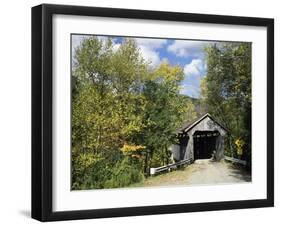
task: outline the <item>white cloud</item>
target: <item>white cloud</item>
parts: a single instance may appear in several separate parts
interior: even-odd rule
[[[160,64],[161,60],[158,52],[145,46],[139,46],[139,49],[142,56],[146,62],[151,63],[149,64],[153,67],[155,67]]]
[[[189,57],[187,56],[193,57],[197,57],[201,58],[203,55],[203,49],[205,45],[209,43],[210,42],[199,41],[181,40],[175,40],[172,44],[167,47],[167,51],[168,51],[175,54],[176,56],[183,57]]]
[[[117,39],[115,38],[113,38],[109,36],[96,36],[100,42],[101,40],[104,48],[106,43],[109,39],[110,38],[111,38],[112,44],[112,48],[113,52],[116,52],[119,48],[121,45],[120,43],[117,43]]]
[[[184,66],[184,74],[187,76],[191,76],[191,75],[195,76],[199,76],[202,75],[202,74],[205,70],[205,62],[204,64],[203,60],[199,59],[193,59],[190,63]]]
[[[200,93],[200,88],[198,86],[190,84],[182,84],[180,88],[180,92],[182,95],[186,95],[194,98],[198,98]]]
[[[168,41],[165,39],[159,39],[139,38],[135,38],[135,40],[145,61],[149,63],[153,67],[155,67],[161,63],[160,53],[159,55],[158,49],[163,48],[163,46],[167,44]],[[72,50],[74,54],[74,49],[79,46],[84,39],[91,37],[92,36],[84,35],[73,35],[72,38],[72,43],[73,47]],[[113,43],[113,51],[116,52],[119,48],[121,44],[116,41],[118,40],[114,38],[112,39]],[[106,36],[95,36],[101,41],[105,41],[109,38]]]
[[[116,52],[119,48],[121,45],[122,44],[113,42],[113,47],[112,45],[113,51],[114,52]]]
[[[138,45],[148,47],[146,48],[153,49],[157,49],[162,48],[166,43],[167,45],[167,40],[165,39],[156,39],[140,38],[136,38],[136,41]]]
[[[166,39],[152,39],[140,38],[136,38],[136,43],[137,43],[140,50],[140,52],[143,58],[153,67],[155,67],[161,63],[161,61],[159,53],[157,50],[161,48],[168,43]]]
[[[193,97],[198,98],[200,94],[200,82],[206,72],[206,65],[204,61],[205,60],[200,59],[196,58],[198,59],[193,59],[190,63],[185,65],[184,68],[184,79],[181,85],[181,88],[180,93],[186,95]]]

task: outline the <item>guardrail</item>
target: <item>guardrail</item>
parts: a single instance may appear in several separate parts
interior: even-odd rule
[[[167,166],[163,166],[156,168],[150,168],[150,175],[152,175],[152,176],[163,171],[170,171],[172,169],[177,169],[177,166],[185,165],[186,164],[190,164],[192,163],[192,159],[186,159],[175,163],[166,165]]]
[[[247,165],[247,162],[244,160],[237,159],[232,157],[224,156],[224,159],[229,161],[241,164],[245,166]]]

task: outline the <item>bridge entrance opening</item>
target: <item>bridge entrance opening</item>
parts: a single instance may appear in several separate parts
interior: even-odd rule
[[[219,136],[220,135],[218,131],[196,131],[193,136],[194,146],[194,159],[208,159],[212,157],[212,154],[215,150],[216,152],[216,147],[217,139]]]

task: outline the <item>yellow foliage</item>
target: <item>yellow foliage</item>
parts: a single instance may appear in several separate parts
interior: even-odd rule
[[[154,76],[159,77],[161,77],[168,81],[181,81],[183,78],[183,70],[179,65],[173,66],[170,65],[168,61],[164,61],[163,63],[159,65],[159,66],[156,70],[154,74]]]
[[[144,157],[142,156],[137,154],[136,156],[135,154],[130,157],[141,159]]]
[[[122,148],[121,147],[121,152],[122,150],[123,154],[132,154],[132,152],[136,152],[144,149],[147,147],[140,145],[134,145],[124,144]]]
[[[245,145],[245,141],[241,138],[238,138],[235,142],[237,149],[237,153],[238,155],[242,155],[243,153],[243,146]]]

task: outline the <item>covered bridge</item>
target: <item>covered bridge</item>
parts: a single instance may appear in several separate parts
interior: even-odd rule
[[[228,131],[226,128],[219,123],[208,113],[194,121],[189,123],[185,123],[177,132],[178,142],[177,144],[172,145],[171,150],[173,159],[177,161],[188,159],[196,160],[197,159],[206,159],[211,158],[213,153],[218,161],[222,159],[224,155],[224,138]]]

